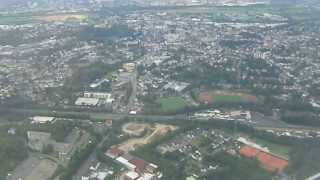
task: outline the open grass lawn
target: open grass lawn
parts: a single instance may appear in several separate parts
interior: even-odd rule
[[[34,22],[32,18],[27,16],[0,16],[0,24],[5,25],[20,24],[25,24],[29,23]]]
[[[23,14],[9,15],[0,15],[0,25],[18,25],[32,23],[46,21],[65,21],[71,19],[75,20],[74,19],[82,21],[86,21],[88,20],[88,16],[89,15],[80,13],[82,14],[71,13],[67,14],[61,13],[53,14],[49,15],[44,13],[21,13]]]
[[[183,98],[179,97],[169,97],[167,98],[161,98],[157,100],[157,104],[158,102],[160,105],[161,111],[175,111],[180,110],[188,106],[188,104]]]
[[[72,20],[83,21],[88,20],[88,17],[86,15],[80,14],[56,14],[54,15],[38,16],[34,16],[33,19],[44,21],[50,21],[48,22],[57,21],[63,21]]]
[[[256,143],[262,146],[267,147],[270,151],[271,153],[276,154],[282,157],[289,159],[289,153],[291,149],[290,147],[285,145],[279,144],[274,143],[266,140],[257,138],[253,138],[252,140]]]

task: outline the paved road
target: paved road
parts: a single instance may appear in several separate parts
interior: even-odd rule
[[[177,115],[146,115],[136,114],[138,115],[126,114],[107,113],[99,112],[86,112],[66,111],[56,111],[56,113],[60,113],[68,115],[68,114],[77,115],[90,115],[91,118],[98,119],[110,119],[117,120],[127,118],[130,120],[141,119],[152,121],[160,121],[181,120],[190,121],[188,120],[199,121],[214,121],[207,118],[194,118],[190,119],[187,115],[183,114]],[[254,127],[262,129],[275,129],[277,128],[286,129],[315,130],[320,130],[319,127],[300,126],[290,125],[278,120],[270,119],[260,114],[254,114],[252,123],[245,123]],[[10,109],[11,112],[15,113],[27,113],[31,115],[54,115],[51,110],[35,109]]]
[[[86,161],[82,163],[81,167],[77,170],[76,174],[72,177],[72,180],[80,180],[82,176],[86,175],[87,172],[91,165],[95,165],[99,162],[97,158],[97,154],[95,150],[94,152],[90,154],[90,156],[85,160]],[[97,148],[99,148],[103,145],[104,141],[108,139],[110,137],[106,136],[108,137],[104,137],[104,139],[98,143]]]
[[[106,113],[100,112],[92,112],[84,111],[80,112],[74,111],[56,111],[41,109],[10,109],[9,111],[13,113],[27,113],[31,115],[40,115],[38,114],[46,115],[50,115],[54,116],[54,113],[60,114],[71,115],[88,115],[92,118],[97,119],[110,119],[117,120],[125,118],[135,119],[133,118],[141,119],[146,118],[144,119],[156,120],[160,120],[158,121],[165,120],[169,120],[185,118],[187,117],[184,115],[143,115],[139,114],[135,115],[129,114]]]

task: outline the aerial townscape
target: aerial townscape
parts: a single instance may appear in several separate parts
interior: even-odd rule
[[[320,178],[320,1],[316,0],[0,0],[0,180],[316,180]]]

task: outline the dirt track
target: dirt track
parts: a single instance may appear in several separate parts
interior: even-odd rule
[[[143,137],[139,138],[133,138],[128,140],[124,142],[119,145],[119,149],[123,150],[123,151],[127,152],[135,150],[138,146],[144,145],[150,143],[153,139],[155,137],[159,135],[164,135],[170,131],[171,130],[175,130],[176,128],[176,127],[169,125],[159,124],[155,124],[155,126],[151,128],[152,132],[148,133]]]

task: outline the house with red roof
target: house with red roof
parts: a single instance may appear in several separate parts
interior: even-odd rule
[[[272,172],[283,171],[288,165],[288,161],[280,157],[278,157],[274,155],[260,150],[250,146],[246,145],[240,148],[239,153],[241,155],[248,158],[256,158],[258,161],[261,167],[267,170]]]
[[[124,151],[123,151],[116,147],[114,147],[110,149],[104,154],[107,156],[113,159],[114,159],[122,155],[123,153],[124,155]]]
[[[134,158],[128,162],[130,162],[130,163],[136,166],[136,172],[140,173],[144,171],[147,164],[144,160],[136,158]]]

